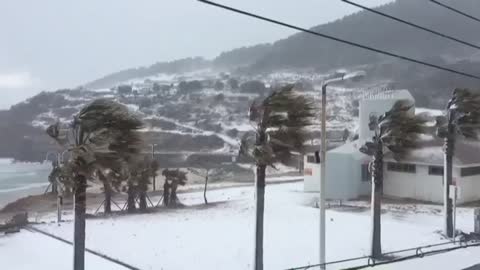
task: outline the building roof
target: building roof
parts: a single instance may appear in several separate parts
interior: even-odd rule
[[[398,162],[430,165],[439,166],[443,166],[444,159],[443,144],[443,140],[438,138],[424,141],[419,144],[419,148],[410,151],[404,159]],[[453,165],[460,167],[476,165],[480,165],[480,141],[472,141],[459,138],[456,142],[455,149],[455,154],[453,158]],[[335,153],[345,155],[351,154],[355,158],[362,158],[367,156],[360,152],[359,149],[365,142],[361,140],[358,140],[349,142],[328,151],[329,155]],[[386,161],[395,161],[391,152],[385,154],[384,159]],[[316,147],[316,151],[319,146],[314,146],[311,150]]]
[[[433,139],[429,141],[421,143],[420,148],[410,151],[402,162],[431,165],[443,166],[444,160],[443,143],[443,139]],[[457,139],[455,146],[455,154],[453,158],[453,164],[456,166],[466,166],[480,164],[480,142],[462,139]],[[394,161],[392,153],[386,154],[384,159],[388,161]]]
[[[413,96],[411,94],[408,90],[404,89],[400,89],[402,90],[383,90],[378,92],[368,93],[364,94],[361,98],[361,101],[370,100],[390,100],[405,99],[414,100]]]

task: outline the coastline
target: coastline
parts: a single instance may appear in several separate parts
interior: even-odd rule
[[[42,195],[47,187],[49,183],[44,183],[34,187],[21,189],[20,190],[4,192],[0,191],[0,211],[7,205],[20,199],[30,196],[38,195]]]

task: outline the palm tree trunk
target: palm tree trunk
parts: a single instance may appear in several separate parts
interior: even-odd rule
[[[165,182],[163,186],[163,204],[168,207],[169,205],[170,199],[169,195],[170,193],[169,188],[170,190],[170,185],[168,184],[168,180],[165,180]]]
[[[147,210],[147,206],[146,191],[142,189],[139,193],[139,207],[140,211],[145,212]]]
[[[380,141],[378,144],[378,148],[375,153],[373,163],[373,167],[371,199],[371,214],[372,222],[371,245],[371,258],[378,259],[382,257],[381,240],[381,203],[383,195],[383,145]]]
[[[255,257],[254,270],[263,270],[263,240],[264,218],[265,196],[265,179],[266,165],[257,165],[256,193],[256,212],[255,235]]]
[[[52,182],[52,187],[50,188],[52,188],[51,192],[54,194],[58,194],[58,191],[56,179]]]
[[[82,175],[78,175],[75,180],[74,203],[74,266],[74,270],[84,270],[85,254],[85,229],[86,225],[85,221],[86,205],[86,178]]]
[[[453,158],[455,142],[454,137],[454,127],[449,118],[449,120],[447,136],[444,143],[444,209],[445,217],[444,232],[447,237],[453,237],[453,202],[450,196],[450,187],[453,182]]]
[[[127,194],[127,212],[131,213],[134,212],[135,212],[136,208],[135,197],[136,193],[132,184],[129,184]]]
[[[103,184],[104,188],[105,203],[104,204],[104,214],[111,214],[111,203],[112,193],[112,189],[110,186],[110,184],[105,181]]]
[[[177,206],[178,201],[177,192],[178,184],[174,181],[171,186],[170,199],[170,201],[169,205],[174,207]]]
[[[207,190],[208,178],[208,171],[207,174],[205,178],[204,193],[203,192],[204,200],[205,204],[209,204],[208,203],[206,195]]]

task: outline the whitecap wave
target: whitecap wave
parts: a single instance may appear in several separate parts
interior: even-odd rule
[[[0,193],[8,193],[17,191],[26,190],[33,188],[47,187],[46,186],[50,184],[48,183],[31,183],[33,184],[28,184],[21,186],[13,188],[4,189],[0,189]]]

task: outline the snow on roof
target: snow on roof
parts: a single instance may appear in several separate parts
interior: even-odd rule
[[[110,93],[112,92],[111,89],[105,88],[101,88],[103,89],[96,89],[90,90],[91,92],[100,93]]]
[[[434,165],[442,166],[444,161],[443,140],[439,139],[433,139],[433,140],[421,142],[421,144],[419,148],[411,150],[407,155],[403,162]],[[453,160],[453,164],[457,166],[465,166],[475,164],[480,164],[480,155],[477,154],[480,152],[480,143],[459,138],[456,142],[455,149],[455,154]],[[385,154],[385,160],[394,161],[392,153]]]
[[[416,113],[427,113],[432,116],[439,116],[443,115],[443,111],[441,110],[432,109],[424,108],[420,108],[416,107],[415,110]]]
[[[413,96],[411,94],[408,90],[404,89],[400,89],[402,90],[390,90],[374,92],[367,93],[360,98],[363,100],[381,100],[388,99],[386,100],[395,99],[405,99],[414,100]]]
[[[137,112],[139,111],[139,106],[134,104],[125,104],[130,111]]]

